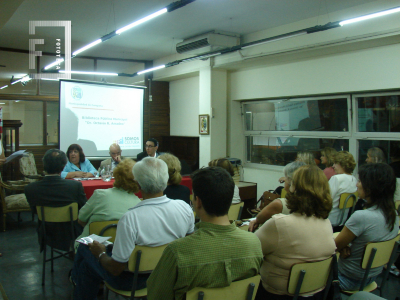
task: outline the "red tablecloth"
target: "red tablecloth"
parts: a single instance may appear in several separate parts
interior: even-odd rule
[[[104,182],[104,181],[100,179],[101,180],[85,180],[80,182],[82,183],[87,199],[89,199],[90,198],[96,189],[107,189],[113,187],[113,184],[115,180],[112,180],[108,182]],[[192,193],[192,182],[190,176],[183,176],[182,179],[181,184],[186,186],[190,189],[190,193]],[[135,194],[140,198],[142,198],[142,195],[140,191],[139,192]]]

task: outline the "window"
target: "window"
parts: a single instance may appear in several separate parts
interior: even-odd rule
[[[350,96],[320,97],[261,101],[255,102],[243,102],[242,107],[243,111],[247,150],[247,162],[252,163],[283,166],[296,159],[297,151],[308,151],[313,152],[316,158],[320,159],[320,150],[326,147],[332,147],[338,150],[349,150],[350,124],[349,108],[350,104]]]

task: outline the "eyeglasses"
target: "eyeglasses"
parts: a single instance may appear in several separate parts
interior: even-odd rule
[[[145,145],[145,148],[152,148],[157,146],[148,145]]]

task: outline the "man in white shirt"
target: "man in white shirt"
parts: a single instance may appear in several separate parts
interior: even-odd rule
[[[122,153],[122,151],[119,145],[114,143],[115,144],[110,145],[109,150],[110,158],[107,159],[102,161],[98,170],[99,174],[103,168],[107,168],[107,166],[110,166],[110,170],[113,171],[113,169],[125,158],[121,155]]]
[[[163,193],[167,185],[168,177],[168,168],[165,162],[159,159],[148,157],[133,166],[133,174],[142,191],[143,201],[128,211],[119,221],[115,242],[112,251],[107,251],[105,246],[96,242],[88,246],[80,245],[76,254],[71,279],[76,285],[74,293],[74,299],[95,299],[99,288],[99,284],[104,280],[115,288],[129,291],[132,287],[133,273],[126,271],[130,255],[136,245],[144,245],[154,247],[169,243],[194,231],[194,216],[192,210],[184,201],[168,199]],[[146,287],[147,276],[139,276],[137,290]]]
[[[159,144],[157,140],[153,138],[151,138],[146,141],[145,150],[145,151],[138,154],[137,156],[137,160],[138,162],[142,160],[145,157],[153,157],[155,158],[162,154],[161,153],[157,152]]]

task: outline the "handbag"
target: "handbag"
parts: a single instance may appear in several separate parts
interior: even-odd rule
[[[267,191],[265,191],[258,201],[256,203],[255,207],[249,211],[248,212],[252,215],[254,215],[261,211],[262,209],[268,205],[273,201],[278,198],[280,198],[280,194],[275,193],[275,191],[271,190]]]

